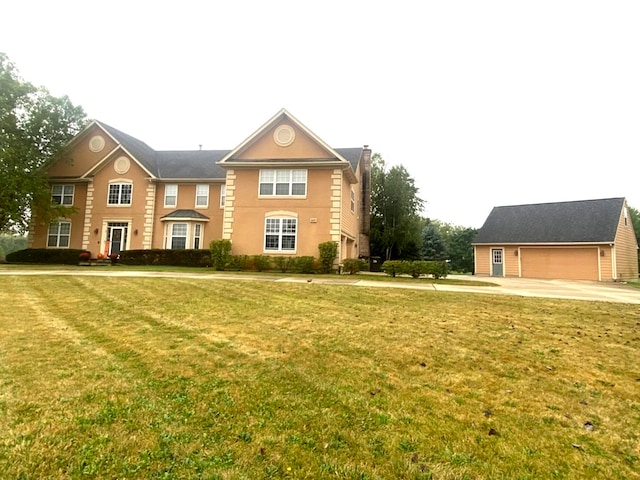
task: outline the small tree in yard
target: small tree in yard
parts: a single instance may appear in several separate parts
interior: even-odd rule
[[[231,258],[231,241],[227,239],[222,239],[211,241],[209,246],[211,253],[211,259],[213,266],[214,270],[224,270]]]
[[[320,258],[320,273],[331,273],[333,269],[333,265],[337,256],[338,250],[337,242],[329,241],[327,242],[323,242],[318,245]]]

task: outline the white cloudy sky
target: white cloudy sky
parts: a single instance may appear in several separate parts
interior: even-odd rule
[[[145,2],[114,0],[108,2],[23,0],[3,4],[0,48],[17,66],[23,78],[83,106],[88,115],[131,134],[158,149],[232,149],[284,107],[327,143],[337,148],[368,144],[390,164],[403,164],[415,180],[426,203],[424,215],[458,225],[480,227],[493,206],[515,204],[626,196],[632,206],[640,207],[640,3],[636,1],[548,0],[356,1],[167,1]]]

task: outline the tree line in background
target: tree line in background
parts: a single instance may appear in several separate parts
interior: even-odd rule
[[[453,225],[420,216],[425,202],[418,195],[418,190],[414,180],[404,166],[400,165],[389,167],[381,156],[377,153],[372,156],[371,230],[370,234],[371,254],[385,260],[447,260],[451,270],[459,272],[473,272],[473,249],[471,243],[477,233],[476,229]]]

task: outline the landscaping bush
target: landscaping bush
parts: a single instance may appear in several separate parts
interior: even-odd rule
[[[333,267],[338,251],[338,247],[337,243],[332,241],[324,242],[318,245],[319,251],[319,269],[320,273],[330,273],[333,271]]]
[[[442,278],[446,278],[448,271],[448,264],[444,261],[426,261],[427,268],[424,274],[433,276],[436,279]]]
[[[350,274],[355,274],[363,270],[366,270],[367,266],[367,261],[360,259],[343,259],[343,265],[342,272]]]
[[[295,263],[295,271],[299,273],[307,274],[314,273],[315,269],[315,258],[311,256],[302,256],[296,258]]]
[[[228,270],[239,271],[243,271],[249,269],[250,265],[250,258],[246,255],[231,255],[228,262],[226,267]]]
[[[448,272],[448,266],[446,262],[442,261],[408,261],[391,260],[383,262],[381,269],[388,275],[394,277],[398,275],[409,275],[416,279],[423,275],[431,276],[436,279],[445,278]]]
[[[296,257],[284,256],[278,256],[276,257],[272,257],[272,262],[276,269],[282,273],[286,273],[287,271],[295,269],[296,263]]]
[[[199,267],[206,267],[211,265],[211,259],[209,251],[201,249],[186,249],[182,250],[160,249],[150,249],[148,250],[129,250],[121,251],[118,261],[123,264],[130,265],[159,265],[176,266]]]
[[[211,254],[211,259],[214,270],[224,270],[230,260],[231,254],[231,247],[232,249],[231,241],[227,239],[221,239],[219,240],[214,240],[210,242],[209,247]]]
[[[392,277],[397,277],[395,276],[402,273],[401,261],[395,260],[386,260],[381,266],[382,271],[388,275]]]
[[[271,268],[271,261],[270,257],[262,255],[255,255],[252,257],[253,261],[253,268],[259,272],[265,271]]]
[[[53,264],[76,265],[79,263],[79,254],[84,251],[80,249],[57,249],[35,248],[25,249],[12,252],[6,255],[6,263],[24,263]]]

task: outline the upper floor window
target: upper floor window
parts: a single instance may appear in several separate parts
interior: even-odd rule
[[[165,184],[164,203],[164,207],[176,207],[177,204],[178,186],[177,184]]]
[[[307,173],[307,169],[264,169],[260,170],[259,191],[259,196],[302,196],[306,195]]]
[[[208,207],[209,199],[209,184],[197,184],[196,187],[196,198],[195,207]]]
[[[113,183],[109,184],[108,199],[108,205],[131,205],[132,197],[132,183]]]
[[[74,189],[74,185],[52,185],[52,202],[59,205],[71,206],[73,205]]]
[[[220,190],[220,206],[221,208],[224,207],[226,199],[226,185],[221,185]]]
[[[265,240],[264,247],[265,251],[272,251],[295,252],[296,248],[297,230],[297,218],[266,218],[265,225]]]
[[[48,230],[47,247],[68,248],[70,241],[70,233],[71,223],[66,221],[51,222]]]
[[[353,188],[351,188],[350,195],[350,209],[352,213],[355,213],[356,200],[355,197],[355,192]]]

